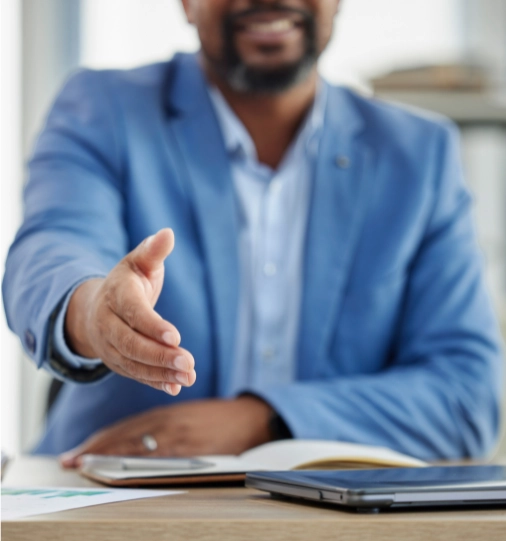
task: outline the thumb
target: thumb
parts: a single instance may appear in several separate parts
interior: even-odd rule
[[[166,228],[157,232],[156,234],[146,238],[140,245],[131,252],[130,257],[131,261],[137,266],[142,273],[149,277],[150,273],[156,271],[162,266],[164,261],[172,251],[174,247],[174,234],[172,229]]]

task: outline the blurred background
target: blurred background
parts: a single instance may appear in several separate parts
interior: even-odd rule
[[[479,236],[486,262],[488,285],[504,329],[506,314],[506,0],[343,0],[341,11],[337,18],[334,38],[321,60],[321,73],[330,81],[353,86],[361,91],[416,107],[428,108],[451,117],[461,127],[463,158],[468,183],[475,197],[475,211]],[[199,47],[195,31],[186,24],[179,0],[2,0],[0,8],[1,26],[1,83],[0,201],[1,236],[0,255],[3,265],[9,245],[21,220],[21,193],[24,180],[24,163],[53,98],[67,76],[79,66],[98,68],[125,68],[166,59],[178,50],[193,51]],[[2,310],[0,317],[1,415],[1,447],[10,454],[29,450],[41,433],[45,417],[49,377],[36,369],[23,355],[18,340],[7,328]],[[495,452],[506,457],[504,443]]]

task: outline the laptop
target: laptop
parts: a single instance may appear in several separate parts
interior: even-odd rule
[[[364,512],[377,512],[381,510],[406,508],[480,506],[499,506],[506,507],[506,466],[492,466],[456,466],[413,468],[390,468],[363,470],[339,470],[264,472],[251,472],[246,475],[246,486],[269,492],[274,496],[313,501],[349,508]]]

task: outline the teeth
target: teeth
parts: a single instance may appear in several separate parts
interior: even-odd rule
[[[248,24],[248,30],[258,32],[270,33],[287,31],[294,27],[294,23],[288,19],[282,19],[266,22],[260,22]]]

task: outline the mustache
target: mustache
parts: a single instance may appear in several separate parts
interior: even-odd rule
[[[313,20],[313,15],[310,11],[281,5],[276,5],[272,6],[261,6],[249,8],[236,13],[226,15],[226,22],[229,24],[236,24],[242,20],[240,19],[261,14],[281,13],[295,15],[301,17],[303,23],[307,23]]]

